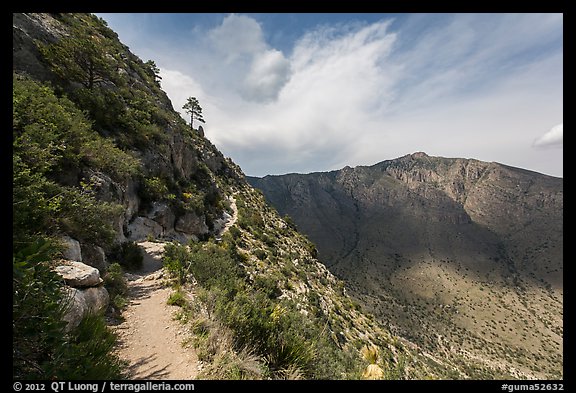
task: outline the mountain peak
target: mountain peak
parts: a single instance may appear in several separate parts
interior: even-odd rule
[[[419,158],[430,157],[425,152],[419,151],[411,154],[409,155],[413,158]]]

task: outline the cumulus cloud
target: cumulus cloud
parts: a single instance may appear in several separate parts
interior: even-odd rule
[[[533,144],[534,147],[563,147],[563,123],[555,126],[546,133],[535,140]]]
[[[213,84],[218,86],[218,82],[224,82],[226,89],[235,91],[245,100],[262,103],[266,103],[276,100],[281,90],[290,78],[290,64],[281,51],[269,47],[265,40],[261,25],[252,18],[242,15],[231,14],[225,17],[220,25],[209,31],[207,35],[209,43],[215,52],[209,54],[205,61],[206,66],[216,71],[211,75],[217,79]]]
[[[258,22],[249,17],[241,15],[231,14],[224,18],[221,25],[216,27],[208,32],[208,38],[220,52],[226,54],[228,61],[232,61],[238,56],[245,54],[253,54],[265,50],[266,48],[261,27]]]
[[[244,85],[242,91],[243,97],[251,101],[262,102],[266,102],[275,101],[278,97],[280,91],[290,78],[290,64],[280,51],[272,49],[254,55],[250,70],[244,81]]]
[[[303,171],[321,161],[324,169],[342,164],[344,155],[349,157],[359,135],[379,110],[383,109],[392,100],[394,75],[399,70],[393,65],[383,64],[383,60],[390,55],[395,36],[387,31],[389,21],[348,30],[346,34],[339,34],[333,29],[320,28],[306,35],[295,45],[292,56],[285,60],[278,52],[268,51],[258,58],[247,80],[251,83],[251,92],[261,98],[272,97],[277,85],[285,83],[279,80],[289,65],[292,74],[278,94],[277,100],[265,106],[235,100],[233,105],[228,106],[228,112],[219,114],[214,136],[222,150],[244,162],[244,170],[251,174],[265,174],[258,167],[266,163],[267,170]],[[259,155],[254,152],[254,146],[258,146]]]

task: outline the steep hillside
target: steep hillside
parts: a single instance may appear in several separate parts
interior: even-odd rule
[[[368,167],[346,168],[334,172],[249,178],[250,183],[263,191],[267,199],[282,214],[288,214],[302,231],[317,244],[320,258],[332,272],[345,281],[353,296],[395,332],[434,352],[443,352],[449,358],[456,354],[490,365],[501,365],[509,374],[556,379],[562,372],[562,359],[563,187],[560,179],[498,164],[472,160],[431,157],[423,153],[416,153]]]
[[[112,300],[109,312],[117,318],[125,288],[118,262],[128,269],[143,261],[133,241],[148,239],[175,242],[167,247],[164,263],[180,298],[194,297],[199,303],[190,305],[207,319],[191,327],[200,342],[210,337],[216,325],[231,333],[232,351],[258,356],[261,373],[246,374],[236,371],[223,375],[218,372],[222,362],[235,365],[233,357],[215,358],[216,352],[205,355],[215,362],[212,375],[234,378],[271,378],[294,377],[315,379],[368,378],[466,378],[478,374],[457,369],[432,355],[421,353],[412,344],[395,336],[359,309],[347,294],[343,285],[316,258],[315,247],[266,204],[262,196],[247,184],[240,169],[178,115],[162,89],[154,61],[141,62],[97,16],[83,14],[13,14],[13,230],[14,268],[13,378],[57,379],[114,378],[122,377],[122,364],[110,354],[115,340],[103,323],[103,315],[87,316],[76,330],[68,331],[63,321],[63,280],[53,272],[54,265],[70,259],[96,267],[101,275]],[[239,220],[223,234],[223,230],[237,206]]]

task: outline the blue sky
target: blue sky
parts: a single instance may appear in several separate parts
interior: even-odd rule
[[[162,86],[179,112],[188,96],[197,96],[203,109],[206,136],[227,156],[240,165],[246,174],[258,176],[296,172],[304,173],[337,169],[347,166],[368,165],[418,151],[438,156],[472,158],[503,163],[555,176],[563,177],[563,15],[557,14],[325,14],[99,14],[134,53],[144,60],[153,59],[161,70]]]

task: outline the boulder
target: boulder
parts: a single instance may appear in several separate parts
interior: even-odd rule
[[[163,232],[162,226],[155,221],[149,218],[145,217],[138,216],[127,226],[128,232],[128,240],[133,241],[138,241],[145,240],[149,235],[155,238],[160,237]]]
[[[152,205],[152,211],[148,214],[148,218],[153,220],[162,226],[164,232],[168,231],[174,228],[175,219],[175,215],[171,209],[167,204],[159,202],[153,202]]]
[[[87,265],[81,262],[73,261],[64,261],[65,264],[56,267],[55,270],[65,281],[67,285],[77,288],[96,286],[103,282],[100,276],[98,269]]]
[[[104,311],[107,307],[109,303],[110,299],[108,292],[104,286],[98,286],[82,289],[80,290],[85,300],[87,308],[87,312],[94,313],[98,313]]]
[[[177,219],[175,227],[176,230],[182,232],[189,234],[200,235],[209,233],[209,229],[205,221],[205,217],[203,216],[200,217],[195,214],[191,212],[187,212],[182,216]]]
[[[62,236],[60,239],[63,244],[64,248],[62,252],[63,258],[67,260],[76,261],[82,262],[82,256],[81,247],[79,241],[78,241],[67,236]]]
[[[65,293],[64,299],[65,309],[63,320],[67,323],[66,330],[69,331],[77,327],[87,311],[86,301],[82,293],[79,289],[70,287],[64,287],[63,289]]]
[[[67,323],[66,330],[69,331],[77,327],[85,316],[91,313],[96,313],[103,312],[109,304],[109,295],[107,290],[102,286],[101,286],[82,289],[69,287],[64,287],[65,296],[64,297],[65,310],[63,320]]]
[[[232,220],[232,216],[228,213],[224,211],[222,217],[214,220],[214,233],[219,234],[223,231],[227,224]]]
[[[104,250],[101,247],[90,244],[81,244],[81,248],[83,260],[82,262],[97,269],[101,275],[105,273],[108,267],[108,264]]]

